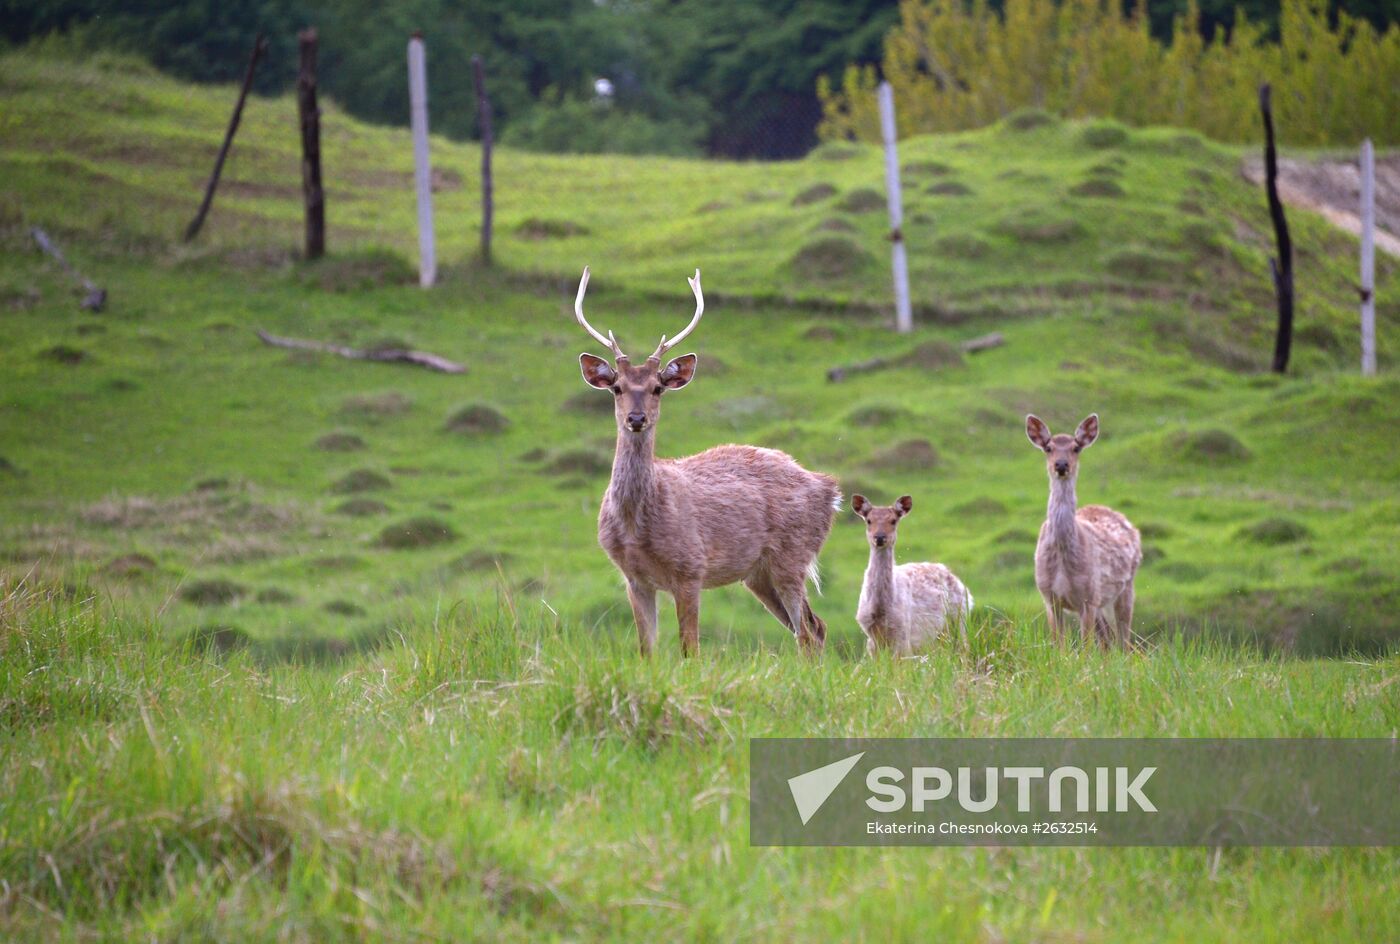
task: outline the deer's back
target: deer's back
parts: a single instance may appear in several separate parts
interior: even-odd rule
[[[1124,583],[1131,581],[1142,559],[1140,534],[1124,515],[1103,505],[1088,505],[1077,509],[1076,520],[1093,542],[1098,573],[1105,582]]]

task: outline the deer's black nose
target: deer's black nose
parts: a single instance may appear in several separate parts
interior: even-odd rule
[[[628,412],[627,421],[627,425],[634,431],[641,431],[644,427],[646,423],[646,416],[644,412]]]
[[[874,536],[874,540],[877,547],[883,547],[888,539],[885,534],[878,534]]]
[[[1064,460],[1057,460],[1055,463],[1055,470],[1058,475],[1063,476],[1067,474],[1069,467],[1068,461]]]

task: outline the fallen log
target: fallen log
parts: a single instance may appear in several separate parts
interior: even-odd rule
[[[258,328],[256,333],[260,340],[273,347],[297,350],[307,350],[332,354],[349,359],[385,363],[405,363],[444,373],[459,374],[467,372],[465,366],[431,353],[397,348],[361,349],[314,340],[283,337],[271,334]]]
[[[926,344],[900,355],[892,357],[879,356],[849,365],[839,366],[827,371],[828,382],[838,382],[851,375],[910,365],[929,366],[927,362],[932,359],[924,355],[931,345]],[[1006,341],[1000,331],[962,341],[954,348],[950,346],[948,350],[964,354],[973,354],[1003,345]],[[959,360],[955,352],[952,358],[954,362]],[[933,342],[940,346],[942,342]]]
[[[79,272],[71,265],[58,247],[40,227],[31,227],[31,236],[42,251],[54,258],[67,273],[81,284],[86,294],[81,304],[81,308],[97,312],[101,311],[107,298],[106,290],[98,286]]]

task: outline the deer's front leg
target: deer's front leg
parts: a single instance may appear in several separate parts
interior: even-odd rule
[[[653,650],[657,635],[657,602],[655,589],[629,581],[627,590],[637,628],[640,655],[644,657],[649,656]]]
[[[696,586],[678,590],[674,592],[682,653],[688,657],[698,653],[698,622],[700,606],[700,586]]]

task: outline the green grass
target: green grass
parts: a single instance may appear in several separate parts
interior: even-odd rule
[[[1390,940],[1400,929],[1393,893],[1396,859],[1393,850],[1018,849],[754,849],[746,842],[747,738],[758,736],[1157,736],[1387,736],[1400,724],[1397,663],[1262,659],[1211,643],[1172,641],[1144,656],[1058,651],[1027,626],[979,620],[972,651],[910,662],[795,659],[788,653],[728,646],[686,663],[670,648],[641,663],[624,640],[537,618],[515,623],[502,608],[421,614],[393,643],[333,671],[258,659],[251,651],[214,657],[166,642],[149,622],[32,593],[11,594],[0,644],[0,723],[9,742],[0,779],[0,871],[7,883],[0,925],[8,937],[288,940],[363,939],[835,939],[1120,940],[1261,940]]]
[[[746,845],[746,738],[765,735],[963,735],[1392,736],[1396,729],[1400,543],[1400,386],[1386,342],[1400,324],[1397,266],[1379,259],[1382,377],[1355,377],[1354,240],[1297,211],[1300,333],[1290,376],[1265,375],[1273,317],[1262,201],[1234,172],[1240,154],[1164,128],[1098,137],[1085,125],[1019,120],[976,133],[903,142],[918,327],[908,339],[889,333],[883,213],[854,211],[883,186],[877,152],[827,145],[802,162],[758,164],[498,153],[497,269],[475,263],[475,149],[434,140],[435,163],[460,173],[436,198],[444,282],[430,292],[415,286],[408,136],[326,112],[331,257],[299,263],[298,167],[291,100],[252,101],[206,230],[193,248],[175,243],[198,199],[233,93],[179,85],[120,58],[73,64],[22,51],[0,57],[0,580],[0,937],[448,938],[828,938],[1121,939],[1384,939],[1395,936],[1394,854],[1386,851],[1018,850],[765,850]],[[820,665],[798,660],[791,638],[741,589],[704,595],[700,660],[682,664],[667,607],[657,660],[641,664],[620,579],[595,542],[596,515],[612,455],[610,398],[580,383],[571,297],[584,262],[593,265],[589,318],[639,351],[680,327],[692,309],[682,277],[701,267],[710,304],[695,336],[698,380],[663,404],[658,451],[678,456],[731,440],[779,447],[877,501],[913,494],[899,558],[942,560],[979,600],[970,650],[912,663],[866,662],[853,614],[868,549],[850,513],[841,514],[821,558],[831,643]],[[1061,432],[1097,410],[1104,435],[1082,460],[1080,500],[1117,506],[1142,529],[1148,557],[1137,581],[1139,656],[1049,649],[1030,566],[1047,493],[1043,462],[1021,429],[1030,410]],[[435,351],[469,366],[461,377],[273,349],[256,341],[259,326],[277,334]],[[27,244],[24,225],[43,225],[111,295],[104,314],[82,313],[70,282]],[[881,355],[898,366],[829,383],[826,370]],[[959,357],[956,342],[996,330],[1005,346]],[[1074,196],[1072,188],[1110,176],[1124,194]]]

